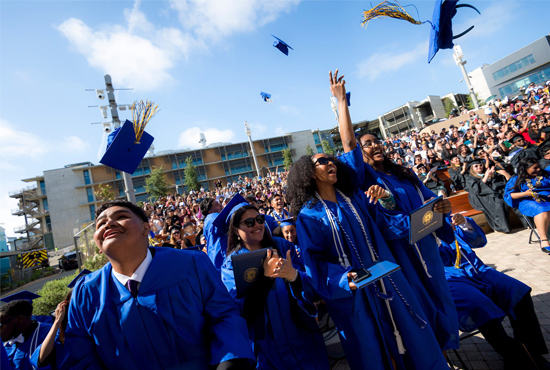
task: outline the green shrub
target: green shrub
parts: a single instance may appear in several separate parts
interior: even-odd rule
[[[83,264],[83,268],[93,271],[97,270],[103,267],[108,261],[107,257],[103,253],[99,253],[92,256],[94,257],[89,257],[85,260]]]
[[[32,273],[31,277],[31,281],[32,281],[36,280],[40,278],[42,274],[41,271],[37,270],[36,270]]]
[[[33,301],[33,315],[47,315],[56,308],[58,304],[62,301],[70,290],[67,286],[76,276],[78,273],[78,269],[74,274],[63,278],[47,282],[37,293],[40,297]]]

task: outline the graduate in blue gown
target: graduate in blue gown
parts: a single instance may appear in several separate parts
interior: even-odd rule
[[[484,247],[487,242],[484,232],[471,218],[466,218],[460,214],[447,217],[447,222],[456,226],[455,231],[456,240],[453,244],[442,241],[439,249],[445,268],[446,278],[457,309],[461,331],[468,332],[479,329],[483,336],[504,359],[506,365],[513,369],[547,369],[550,365],[541,357],[548,352],[534,309],[530,294],[531,288],[519,281],[484,264],[472,249]],[[509,317],[514,333],[514,338],[508,336],[501,323],[505,316]],[[523,345],[529,350],[529,356],[525,351]],[[535,359],[534,365],[529,358]]]
[[[222,265],[226,254],[225,254],[227,246],[227,239],[224,230],[220,230],[212,224],[214,220],[222,209],[222,207],[216,199],[210,198],[205,198],[200,205],[201,213],[205,218],[203,230],[203,234],[206,240],[207,250],[207,254],[217,270],[220,271]]]
[[[546,169],[542,169],[538,159],[527,158],[520,161],[517,170],[517,175],[510,178],[506,185],[505,190],[504,199],[509,206],[519,210],[521,214],[533,218],[541,240],[541,250],[546,253],[550,253],[550,243],[548,240],[548,229],[550,225],[550,172]]]
[[[13,300],[0,308],[1,335],[3,344],[5,351],[2,355],[2,363],[8,362],[10,366],[6,369],[30,370],[32,367],[30,359],[34,351],[42,342],[49,332],[51,325],[51,319],[50,323],[40,320],[36,317],[32,316],[32,303],[24,298],[20,300]]]
[[[442,350],[458,348],[458,328],[456,311],[445,278],[444,271],[438,251],[436,238],[431,234],[412,245],[408,241],[408,233],[400,235],[390,233],[386,239],[396,260],[401,267],[431,326],[435,333]],[[408,215],[436,195],[423,184],[410,169],[395,164],[384,155],[384,150],[378,138],[369,134],[363,135],[357,144],[347,105],[336,95],[343,92],[330,89],[339,101],[340,132],[345,153],[338,158],[356,171],[355,181],[359,189],[366,191],[375,184],[384,188],[392,195],[395,202],[394,209]],[[438,238],[453,241],[452,229],[447,225],[435,232]],[[452,207],[447,199],[437,202],[434,210],[443,213],[449,213]],[[387,229],[384,218],[374,218],[381,230]]]
[[[378,259],[396,263],[379,229],[370,216],[371,212],[381,218],[388,220],[387,214],[383,213],[379,205],[369,202],[366,195],[354,186],[352,170],[337,160],[324,154],[316,154],[312,158],[305,156],[293,164],[287,179],[288,184],[287,195],[295,212],[299,212],[297,219],[297,232],[306,272],[313,294],[325,301],[330,315],[337,327],[349,366],[354,369],[448,369],[447,365],[430,324],[426,322],[424,315],[405,277],[400,270],[377,282],[360,289],[353,283],[354,271],[371,267]],[[331,74],[331,85],[339,85],[345,101],[345,92],[341,80],[333,79]],[[370,194],[377,199],[386,191],[376,186],[376,193]]]
[[[167,368],[190,369],[207,369],[211,366],[225,369],[235,365],[243,369],[251,368],[252,352],[249,347],[245,321],[240,317],[238,309],[224,287],[218,273],[204,252],[184,251],[167,248],[148,248],[147,235],[150,227],[146,216],[140,208],[127,201],[109,201],[96,211],[96,231],[93,238],[100,249],[111,261],[101,269],[81,279],[75,286],[69,308],[61,369],[158,369]]]
[[[259,214],[257,208],[246,203],[241,203],[232,208],[228,224],[228,255],[222,267],[222,279],[232,297],[236,300],[248,325],[250,339],[253,344],[258,369],[266,370],[299,369],[329,369],[329,364],[323,339],[315,319],[317,312],[316,307],[305,299],[302,284],[307,283],[301,262],[297,255],[293,244],[283,239],[270,236],[265,227],[264,216]],[[274,251],[269,253],[264,263],[264,275],[259,276],[250,292],[243,298],[237,298],[237,289],[232,260],[234,256],[269,247]],[[231,202],[226,208],[233,207]]]

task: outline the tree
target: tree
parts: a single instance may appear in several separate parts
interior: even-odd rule
[[[324,140],[321,142],[324,153],[325,153],[328,155],[334,155],[334,151],[327,140]]]
[[[443,101],[445,111],[446,115],[445,115],[447,119],[450,116],[453,109],[456,109],[456,107],[452,100],[448,98],[444,98]]]
[[[310,146],[309,144],[308,144],[305,149],[306,153],[306,155],[311,157],[312,156],[314,155],[314,151],[313,150]]]
[[[190,156],[186,158],[186,166],[184,171],[185,181],[185,186],[186,184],[188,190],[192,190],[197,191],[200,189],[201,185],[199,182],[196,168],[193,163],[192,156],[191,158]]]
[[[94,193],[97,199],[104,202],[115,199],[115,194],[111,190],[111,186],[107,184],[100,184],[99,186],[99,190],[95,192]]]
[[[163,171],[162,167],[153,167],[150,175],[146,178],[145,183],[146,192],[149,194],[149,200],[165,196],[169,193],[169,189],[166,176]]]
[[[285,168],[285,170],[289,170],[293,162],[292,157],[291,149],[289,148],[283,150],[283,164]]]
[[[468,110],[474,110],[475,108],[470,94],[469,96],[468,94],[466,102],[466,106]],[[477,93],[475,93],[476,99],[478,103],[478,107],[479,105],[480,107],[484,105],[484,101],[480,100],[480,99]]]

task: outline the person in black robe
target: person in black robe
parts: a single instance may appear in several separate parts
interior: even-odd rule
[[[465,175],[467,168],[466,163],[462,164],[461,165],[460,158],[457,156],[452,157],[450,166],[448,168],[448,172],[452,182],[456,191],[464,190],[466,186]]]
[[[528,158],[532,158],[539,159],[538,146],[527,143],[522,135],[517,134],[511,140],[514,147],[511,151],[509,155],[510,163],[513,167],[513,168],[517,168],[521,159]]]
[[[507,172],[502,170],[496,171],[494,166],[485,171],[484,162],[478,158],[469,163],[470,170],[465,177],[466,183],[466,189],[469,194],[468,198],[470,203],[474,209],[481,211],[485,214],[488,223],[491,228],[496,231],[507,233],[511,231],[508,218],[509,212],[509,207],[505,202],[503,198],[505,186],[510,176]]]

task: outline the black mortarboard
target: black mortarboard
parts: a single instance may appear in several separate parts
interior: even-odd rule
[[[538,152],[540,157],[542,158],[550,149],[550,138],[543,141],[543,142],[538,145]]]
[[[18,292],[3,298],[0,301],[7,303],[17,300],[27,300],[31,302],[35,299],[40,297],[40,295],[34,293],[29,291],[21,291],[19,292]]]
[[[91,273],[91,271],[86,269],[84,269],[66,286],[71,289],[72,289],[80,279]]]
[[[152,143],[154,138],[146,132],[144,131],[138,144],[136,141],[136,136],[132,122],[126,120],[112,142],[107,148],[106,152],[101,159],[100,163],[130,174],[133,174],[141,162]]]
[[[517,135],[514,135],[510,141],[512,143],[516,143],[514,142],[518,140],[518,139],[522,139],[525,140],[524,136],[520,134],[515,134]]]
[[[477,156],[478,155],[480,151],[486,151],[482,148],[479,148],[479,147],[475,149],[474,152],[474,156]]]
[[[347,105],[350,106],[351,104],[350,102],[351,92],[347,92],[346,95]]]
[[[283,53],[288,56],[289,48],[293,50],[294,49],[287,44],[287,43],[273,35],[272,35],[277,41],[274,42],[273,46],[280,50]]]
[[[484,160],[482,159],[474,159],[468,162],[467,163],[467,169],[469,169],[472,165],[477,164],[484,164]]]
[[[221,230],[228,229],[229,224],[231,217],[236,210],[244,206],[249,204],[238,192],[231,199],[218,215],[216,217],[213,222],[214,226]]]
[[[261,92],[261,94],[259,95],[261,95],[264,102],[269,102],[273,101],[271,99],[271,94],[265,93],[266,92]]]

